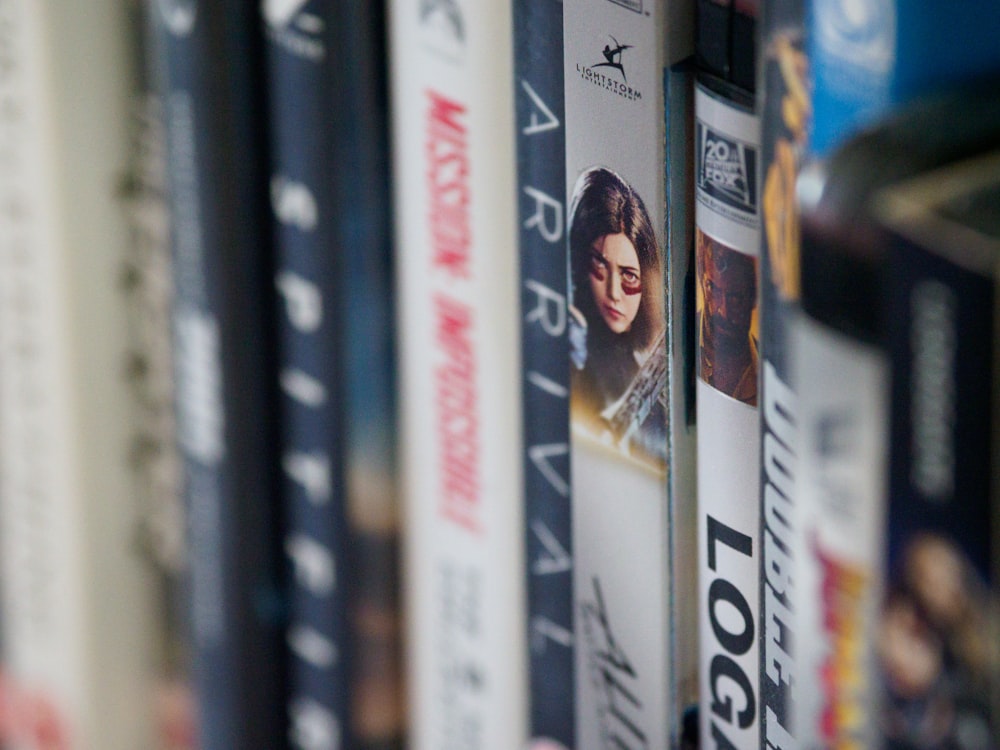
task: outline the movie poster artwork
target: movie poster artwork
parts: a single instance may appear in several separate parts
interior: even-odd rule
[[[882,684],[882,709],[878,712],[881,736],[894,748],[942,747],[963,750],[1000,747],[1000,728],[991,717],[991,693],[1000,670],[997,660],[997,616],[988,586],[955,539],[927,528],[905,537],[879,612],[874,641],[876,661]]]
[[[697,371],[700,379],[725,395],[751,406],[757,406],[758,386],[757,258],[738,251],[711,237],[698,228],[696,232],[697,316]]]
[[[662,256],[650,216],[641,196],[624,178],[609,168],[597,166],[584,170],[575,183],[571,198],[569,235],[572,296],[570,340],[571,358],[572,420],[575,428],[590,434],[599,441],[662,472],[666,467],[666,390],[667,368],[663,290]]]
[[[564,38],[568,299],[574,620],[573,634],[576,657],[576,750],[672,747],[680,725],[677,674],[675,667],[671,492],[678,473],[673,452],[668,460],[668,364],[667,301],[677,302],[664,248],[669,234],[684,218],[668,214],[667,158],[687,152],[674,127],[688,113],[667,97],[668,65],[686,48],[680,30],[671,28],[667,2],[616,2],[564,2]],[[675,433],[672,449],[685,441]]]

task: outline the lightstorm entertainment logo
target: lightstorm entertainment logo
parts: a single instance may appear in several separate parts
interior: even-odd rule
[[[630,101],[637,101],[642,99],[642,92],[628,85],[628,81],[624,57],[624,53],[628,50],[633,49],[633,45],[620,43],[614,36],[609,34],[606,43],[600,53],[603,59],[598,62],[587,65],[576,63],[576,71],[584,80]],[[615,74],[606,74],[603,69],[615,70]]]

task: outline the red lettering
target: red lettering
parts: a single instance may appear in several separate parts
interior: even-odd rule
[[[480,489],[479,469],[480,463],[479,425],[476,410],[475,361],[472,341],[473,321],[471,308],[440,294],[435,300],[437,323],[436,343],[444,361],[435,371],[435,397],[438,419],[437,429],[441,451],[442,503],[441,512],[444,517],[475,533],[481,531],[478,516]]]
[[[433,255],[432,263],[457,278],[470,278],[471,229],[469,211],[470,200],[467,131],[463,119],[466,113],[465,107],[428,89],[427,94],[429,100],[426,151],[428,168],[427,177],[429,204],[429,222]]]

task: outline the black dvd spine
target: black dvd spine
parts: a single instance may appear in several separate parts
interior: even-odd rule
[[[695,62],[700,71],[704,71],[725,80],[729,80],[731,68],[733,0],[696,0]]]

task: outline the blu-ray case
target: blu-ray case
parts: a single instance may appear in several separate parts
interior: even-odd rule
[[[930,0],[880,0],[856,6],[836,0],[814,0],[806,5],[806,49],[810,60],[815,115],[809,149],[818,156],[825,156],[860,128],[888,115],[893,107],[930,92],[942,92],[963,82],[966,77],[996,69],[1000,63],[1000,47],[996,43],[995,6],[988,0],[960,0],[943,4]]]

